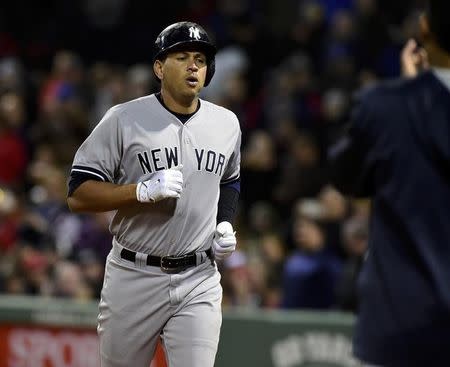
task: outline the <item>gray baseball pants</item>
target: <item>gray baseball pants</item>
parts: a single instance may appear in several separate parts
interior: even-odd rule
[[[222,319],[221,307],[222,297],[222,289],[220,283],[220,274],[215,263],[208,259],[202,264],[187,269],[177,274],[167,274],[158,267],[145,265],[145,254],[138,253],[134,262],[120,258],[121,246],[115,241],[106,262],[104,282],[99,305],[98,330],[100,341],[101,367],[149,367],[159,338],[161,337],[169,367],[213,367],[217,350]]]

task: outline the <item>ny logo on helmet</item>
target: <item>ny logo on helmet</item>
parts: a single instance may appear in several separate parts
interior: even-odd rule
[[[189,28],[189,36],[198,40],[201,38],[200,34],[200,30],[197,28],[193,26]]]

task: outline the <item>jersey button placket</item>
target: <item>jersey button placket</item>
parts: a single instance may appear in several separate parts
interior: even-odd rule
[[[184,206],[188,197],[188,183],[187,178],[188,180],[189,164],[189,151],[191,143],[191,139],[189,135],[189,131],[187,127],[183,126],[181,130],[181,148],[183,160],[183,170],[184,176],[183,189],[182,196],[184,196],[184,200],[178,202],[176,215],[181,218],[185,213]]]

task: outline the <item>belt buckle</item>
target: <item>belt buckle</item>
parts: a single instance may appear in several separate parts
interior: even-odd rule
[[[171,256],[162,256],[160,262],[160,267],[163,272],[170,274],[178,273],[186,269],[188,267],[186,266],[174,266],[174,263],[186,257],[186,256],[177,257]]]

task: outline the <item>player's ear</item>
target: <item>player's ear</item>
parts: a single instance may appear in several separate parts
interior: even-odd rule
[[[161,60],[155,60],[154,64],[153,65],[153,69],[154,73],[160,81],[163,77],[163,72],[162,70],[163,64]]]

